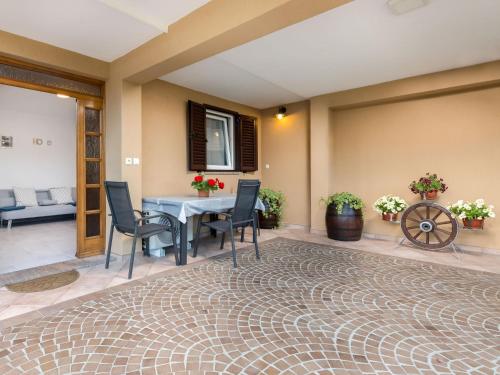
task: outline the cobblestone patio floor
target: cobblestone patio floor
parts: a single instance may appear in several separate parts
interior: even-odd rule
[[[494,374],[500,372],[500,275],[463,269],[283,238],[261,242],[262,260],[257,261],[252,247],[239,251],[239,268],[233,271],[229,255],[225,254],[128,283],[89,297],[87,301],[52,313],[42,318],[2,329],[0,333],[0,374],[196,374],[200,373],[251,374],[327,374]]]

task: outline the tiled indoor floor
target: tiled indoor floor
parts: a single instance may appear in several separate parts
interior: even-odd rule
[[[14,224],[10,231],[6,227],[0,228],[0,274],[6,273],[29,268],[75,259],[76,247],[76,223],[74,219],[64,221],[19,225]]]
[[[312,373],[359,374],[494,374],[500,372],[500,275],[379,254],[278,237],[261,243],[262,260],[256,261],[252,246],[239,252],[239,269],[233,270],[227,253],[186,266],[151,275],[66,304],[64,311],[58,306],[47,309],[40,318],[0,329],[0,374],[7,374],[116,374],[279,373],[302,374]],[[385,242],[377,252],[389,251]],[[416,250],[414,257],[424,256]],[[392,244],[393,254],[399,250]]]

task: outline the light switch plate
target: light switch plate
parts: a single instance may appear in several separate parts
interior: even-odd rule
[[[268,169],[270,168],[270,165],[269,164],[265,164],[265,168]]]
[[[140,161],[139,158],[133,158],[133,165],[139,165]]]
[[[128,157],[126,158],[125,159],[125,165],[132,165],[132,158]]]

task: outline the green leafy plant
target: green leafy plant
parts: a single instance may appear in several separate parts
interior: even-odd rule
[[[328,206],[334,204],[339,215],[342,214],[343,209],[344,205],[348,205],[351,208],[355,210],[362,209],[364,205],[363,201],[358,197],[350,193],[346,192],[342,192],[340,193],[336,193],[327,197],[328,198],[322,198],[321,200],[324,204]]]
[[[259,191],[259,197],[263,202],[266,207],[266,211],[262,213],[265,218],[268,218],[270,214],[275,214],[279,225],[280,227],[283,214],[283,210],[285,202],[285,197],[284,193],[280,191],[276,191],[268,188],[261,188]]]
[[[483,220],[487,218],[495,218],[494,206],[490,205],[487,205],[483,199],[477,199],[476,201],[472,202],[460,200],[450,206],[447,207],[450,212],[451,212],[453,217],[461,219],[474,220],[474,219]]]
[[[409,187],[411,191],[415,194],[423,193],[433,191],[440,191],[444,193],[448,188],[443,179],[442,178],[438,178],[437,174],[432,174],[428,172],[425,176],[421,177],[418,181],[413,180]]]

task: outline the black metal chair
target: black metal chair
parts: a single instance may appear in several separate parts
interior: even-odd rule
[[[225,219],[206,222],[203,221],[203,216],[212,212],[204,212],[200,217],[196,230],[195,243],[193,251],[193,257],[197,257],[201,227],[205,226],[218,232],[222,232],[221,249],[223,249],[225,240],[225,233],[229,231],[232,247],[233,267],[237,267],[236,253],[234,237],[234,229],[239,228],[244,228],[251,224],[253,228],[253,241],[255,245],[256,258],[260,260],[257,238],[257,228],[255,216],[255,205],[257,200],[260,187],[260,180],[239,180],[235,206],[231,213],[216,213]]]
[[[141,211],[133,209],[127,182],[119,182],[105,181],[105,188],[107,197],[111,212],[112,220],[106,258],[105,268],[108,269],[109,265],[114,229],[123,234],[133,238],[130,260],[128,278],[132,277],[134,259],[137,239],[145,239],[166,231],[172,232],[172,239],[176,264],[179,264],[179,256],[176,243],[177,235],[175,224],[175,220],[168,214],[162,214],[147,216]],[[146,221],[160,217],[160,223],[149,223]],[[139,214],[141,217],[136,217],[135,213]]]

